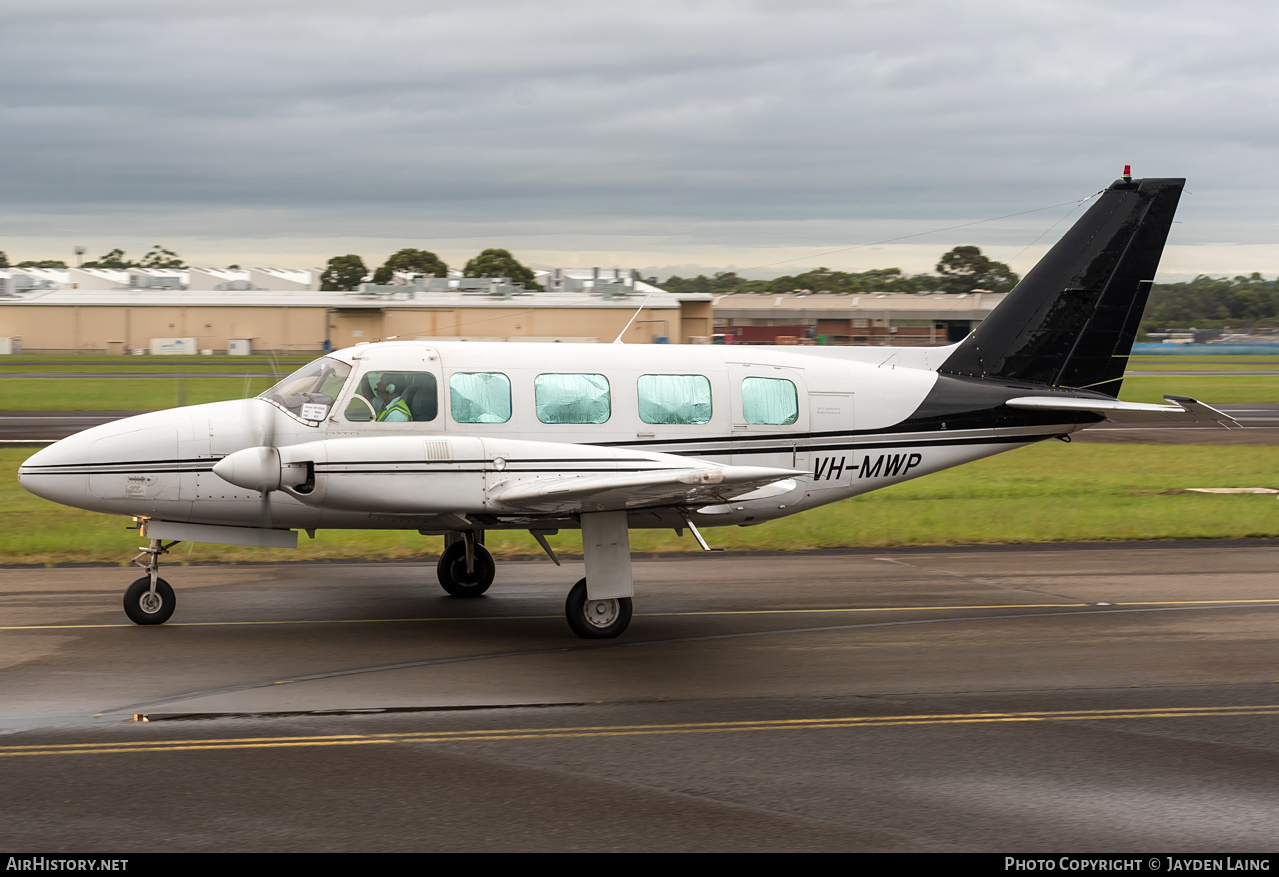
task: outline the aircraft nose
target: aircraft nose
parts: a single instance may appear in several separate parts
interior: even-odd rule
[[[89,443],[81,433],[61,440],[38,451],[20,465],[18,475],[19,484],[29,492],[42,498],[69,505],[81,504],[88,491],[89,465]]]
[[[129,476],[142,475],[141,498],[149,501],[159,496],[159,491],[172,482],[178,463],[179,433],[191,431],[189,408],[170,411],[152,412],[99,425],[57,442],[31,456],[19,467],[19,482],[26,490],[40,497],[77,508],[114,513],[130,513],[119,502],[140,498],[130,488]],[[188,442],[192,451],[196,443]]]

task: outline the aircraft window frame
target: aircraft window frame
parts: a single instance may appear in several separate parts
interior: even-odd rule
[[[264,400],[304,423],[315,426],[329,415],[350,379],[354,367],[333,357],[322,357],[311,362],[282,379],[256,397]]]
[[[439,420],[440,382],[438,375],[429,369],[413,368],[372,368],[362,373],[344,410],[344,418],[353,423],[413,423],[418,424],[433,423]],[[385,404],[375,392],[375,388],[387,374],[399,377],[404,384],[395,398],[402,400],[410,415],[407,420],[382,420]],[[372,410],[374,416],[369,420],[356,420],[346,416],[358,398]],[[424,388],[430,391],[429,397],[423,402],[415,398]]]
[[[608,422],[611,418],[611,384],[605,375],[597,373],[542,373],[534,378],[534,409],[539,421],[546,424],[595,425]],[[603,402],[603,418],[599,417],[598,411],[590,415],[594,419],[546,419],[550,406],[557,405],[563,407],[587,404]],[[581,384],[588,385],[579,387],[575,400],[570,398],[574,392],[568,381],[563,381],[564,386],[556,387],[552,386],[552,379],[574,379],[582,379]],[[544,386],[547,392],[557,392],[564,400],[543,400]],[[590,379],[597,379],[602,385]]]
[[[643,374],[637,378],[637,403],[639,415],[642,422],[653,425],[702,425],[710,422],[713,416],[712,384],[707,376],[699,374]],[[678,394],[671,392],[674,382],[668,379],[686,379],[686,385]],[[667,414],[667,419],[649,419],[658,412],[654,408],[664,410]],[[652,392],[644,385],[655,381],[669,384],[665,387],[652,387]],[[701,418],[697,419],[671,419],[682,415],[686,418]],[[680,394],[685,398],[671,398]]]
[[[371,402],[357,391],[348,400],[342,414],[343,420],[352,423],[370,423],[376,421],[376,413]],[[352,411],[358,406],[363,407],[367,413],[368,417],[352,416]]]
[[[787,425],[797,423],[799,415],[799,395],[795,382],[786,378],[748,376],[743,378],[739,387],[741,394],[742,415],[745,422],[752,425]],[[779,396],[772,398],[762,397],[753,390],[748,393],[747,386],[749,382],[760,382],[756,385],[762,391],[766,383],[770,382],[775,385],[784,383],[789,386],[791,395],[789,406],[773,410],[767,410],[779,405],[785,405],[786,400]],[[778,385],[777,390],[784,392],[783,388]],[[785,415],[789,409],[789,416]]]
[[[464,424],[492,424],[509,422],[512,416],[512,384],[509,376],[502,372],[492,371],[482,372],[455,372],[449,376],[449,400],[450,416],[455,423]],[[505,385],[505,402],[504,413],[501,406],[483,405],[476,402],[476,394],[469,388],[459,388],[454,382],[459,378],[488,378],[495,388]],[[458,408],[459,400],[482,409],[482,413],[465,419],[460,417]],[[488,388],[484,388],[485,402],[491,402],[494,396]],[[500,378],[501,382],[491,379]]]

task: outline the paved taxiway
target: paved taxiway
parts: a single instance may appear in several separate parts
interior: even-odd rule
[[[637,616],[622,640],[589,644],[571,636],[560,612],[581,563],[504,562],[489,597],[466,602],[442,595],[429,563],[166,567],[179,602],[171,624],[147,629],[123,623],[119,594],[132,574],[121,568],[0,569],[0,848],[55,850],[683,849],[726,850],[1267,851],[1279,835],[1279,539],[1250,542],[824,552],[787,556],[702,555],[637,561]]]

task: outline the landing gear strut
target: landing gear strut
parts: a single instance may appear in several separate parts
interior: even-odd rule
[[[175,594],[168,582],[158,576],[159,556],[167,552],[177,541],[165,544],[159,539],[151,539],[148,547],[141,549],[141,553],[133,559],[133,563],[148,573],[137,579],[126,589],[123,602],[125,611],[130,620],[139,625],[156,625],[164,623],[171,617],[175,608]],[[148,559],[141,563],[143,557]]]
[[[454,597],[479,597],[489,589],[495,577],[495,562],[493,556],[477,538],[475,531],[464,531],[458,539],[447,545],[437,564],[437,577],[444,590]]]

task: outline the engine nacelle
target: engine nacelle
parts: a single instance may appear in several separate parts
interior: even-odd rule
[[[510,511],[499,497],[514,486],[568,478],[597,476],[602,472],[690,468],[688,460],[676,456],[571,444],[459,436],[429,437],[384,436],[331,439],[279,448],[274,470],[268,456],[245,453],[233,463],[235,477],[259,485],[271,482],[306,505],[382,514],[474,514]]]

